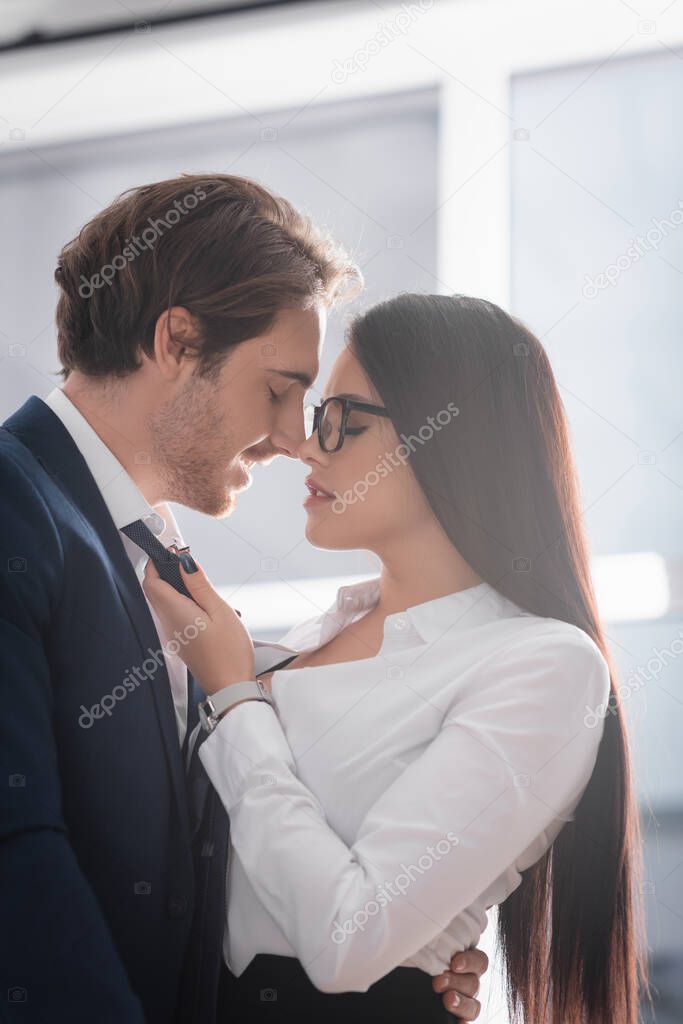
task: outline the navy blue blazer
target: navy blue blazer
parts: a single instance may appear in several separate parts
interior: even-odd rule
[[[213,1023],[223,930],[227,817],[217,801],[210,802],[209,821],[195,828],[170,688],[154,622],[117,530],[84,459],[58,417],[38,397],[31,397],[0,429],[0,648],[3,662],[0,701],[0,1019],[98,1024],[167,1024],[174,1020]],[[203,694],[190,677],[192,712]]]

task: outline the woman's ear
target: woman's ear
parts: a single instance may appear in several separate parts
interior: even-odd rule
[[[158,369],[167,380],[173,380],[187,367],[188,363],[196,361],[198,349],[199,331],[196,319],[185,307],[174,306],[163,312],[158,318],[155,326],[154,345],[154,356]]]

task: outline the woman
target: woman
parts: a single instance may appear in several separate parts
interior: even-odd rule
[[[340,590],[330,610],[290,631],[280,644],[294,655],[260,677],[272,705],[240,683],[254,678],[254,649],[245,628],[200,572],[182,575],[193,601],[178,594],[148,566],[145,590],[171,630],[202,616],[202,630],[180,652],[217,708],[198,754],[231,817],[228,1005],[242,1007],[245,1020],[349,1019],[376,1021],[389,1000],[392,1022],[446,1019],[424,981],[446,967],[452,950],[475,944],[496,904],[511,1010],[530,1022],[635,1024],[642,963],[635,929],[637,821],[632,797],[626,737],[612,670],[592,591],[576,481],[562,404],[544,348],[524,326],[491,303],[464,297],[402,295],[356,319],[315,416],[315,429],[297,453],[309,467],[306,536],[318,548],[371,550],[382,562],[378,579]]]

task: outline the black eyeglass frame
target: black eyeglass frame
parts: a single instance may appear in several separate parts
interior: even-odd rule
[[[318,442],[321,449],[329,454],[339,451],[343,445],[345,439],[349,413],[354,410],[381,416],[388,417],[389,413],[385,407],[359,401],[339,396],[329,396],[320,404],[313,407],[313,423],[310,437],[317,432]],[[333,449],[327,449],[322,434],[322,427],[324,411],[328,404],[333,401],[342,403],[342,413],[338,443]]]

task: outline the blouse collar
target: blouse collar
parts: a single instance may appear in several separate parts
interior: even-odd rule
[[[472,628],[505,617],[530,614],[506,598],[487,582],[414,605],[385,617],[384,636],[415,635],[421,642],[429,644],[454,631]],[[281,640],[279,644],[302,653],[320,646],[330,640],[349,624],[377,605],[380,589],[379,577],[339,587],[334,603],[316,618],[293,627]]]

